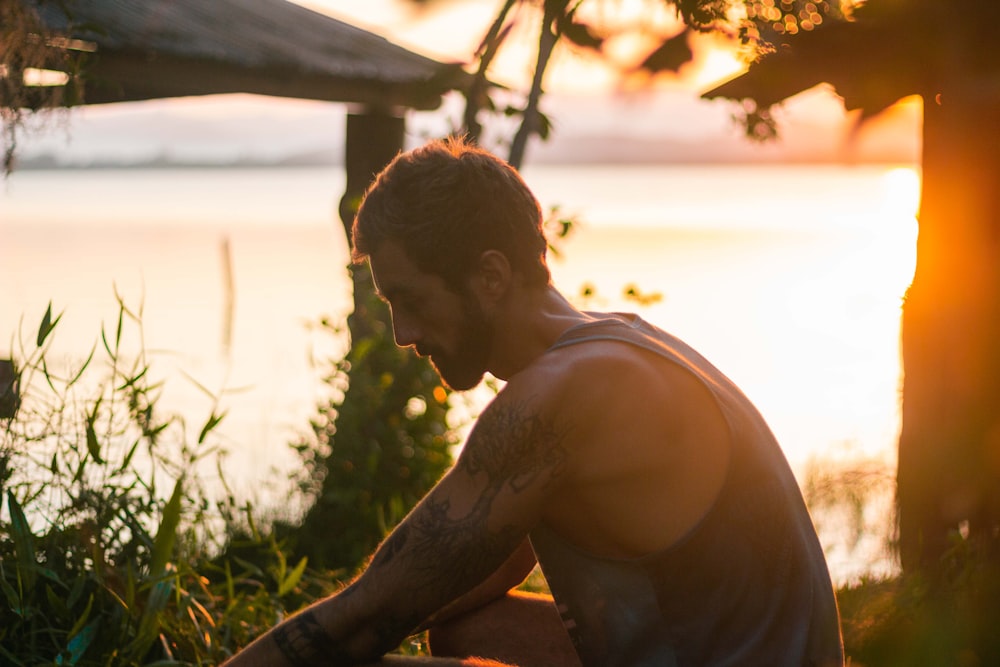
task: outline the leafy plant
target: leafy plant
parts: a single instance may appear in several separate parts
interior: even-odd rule
[[[315,502],[294,534],[299,552],[319,567],[354,569],[361,565],[393,526],[427,493],[452,463],[452,450],[459,441],[447,422],[450,393],[427,361],[395,345],[384,305],[372,294],[368,306],[370,334],[354,342],[346,358],[332,361],[327,381],[338,391],[331,402],[318,406],[318,415],[312,422],[313,438],[297,444],[308,474],[301,481],[303,490],[315,497]],[[323,325],[335,331],[330,321]]]
[[[278,621],[287,612],[334,589],[337,579],[307,570],[307,560],[290,561],[276,539],[257,530],[250,507],[238,505],[231,493],[220,501],[210,501],[195,473],[198,463],[215,452],[211,435],[224,416],[215,406],[196,436],[189,436],[181,417],[161,417],[156,407],[160,385],[153,382],[143,349],[126,354],[125,328],[142,323],[121,301],[116,329],[103,332],[87,359],[79,367],[59,369],[49,349],[60,318],[48,308],[32,344],[24,344],[14,361],[21,398],[17,411],[0,422],[0,594],[0,663],[7,665],[215,665]]]
[[[842,588],[838,593],[846,651],[853,665],[860,667],[921,667],[925,665],[948,667],[982,666],[1000,664],[1000,617],[995,603],[1000,593],[1000,569],[995,554],[983,549],[982,542],[954,533],[951,545],[940,570],[932,573],[907,572],[895,578],[864,580]]]

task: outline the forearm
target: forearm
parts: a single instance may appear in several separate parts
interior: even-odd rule
[[[231,659],[225,663],[225,667],[240,667],[254,665],[265,665],[297,667],[304,667],[312,665],[353,665],[355,660],[333,641],[319,623],[312,609],[307,609],[281,623],[260,637]]]
[[[525,539],[521,545],[494,573],[471,591],[442,608],[422,623],[419,630],[425,630],[437,624],[474,610],[500,598],[523,581],[535,566],[536,560],[529,541]]]
[[[374,660],[393,647],[380,645],[379,636],[374,630],[378,625],[366,621],[349,599],[350,588],[337,595],[325,599],[290,617],[267,632],[225,663],[225,667],[243,667],[259,665],[299,667],[319,666],[330,667],[364,664]]]

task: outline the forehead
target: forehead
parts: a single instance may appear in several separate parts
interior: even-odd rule
[[[379,295],[390,300],[396,296],[424,293],[445,288],[445,283],[441,277],[421,270],[397,242],[388,239],[375,251],[370,254],[369,263],[375,288]]]

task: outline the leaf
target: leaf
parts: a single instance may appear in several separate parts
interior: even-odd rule
[[[235,587],[231,569],[230,561],[226,559],[224,566],[226,581],[226,587],[227,599],[231,600],[235,600]]]
[[[73,627],[69,632],[69,636],[73,636],[80,632],[90,615],[94,600],[94,595],[90,594],[87,604],[83,612],[75,623]]]
[[[21,598],[17,591],[4,578],[0,580],[0,591],[2,591],[8,603],[10,610],[19,616],[22,614],[21,605]]]
[[[49,584],[45,586],[46,599],[50,608],[60,615],[68,613],[68,609],[63,598],[58,595]]]
[[[279,586],[278,593],[279,597],[283,596],[290,592],[299,582],[305,570],[307,563],[307,558],[303,557]]]
[[[86,431],[86,442],[88,450],[92,458],[99,464],[104,463],[100,453],[100,444],[96,435],[95,424],[102,399],[100,397],[95,401],[92,412],[87,416]]]
[[[150,566],[150,573],[153,578],[158,577],[164,572],[172,553],[176,537],[176,530],[179,524],[181,509],[181,501],[183,493],[183,478],[177,480],[172,494],[164,509],[162,518],[154,540]]]
[[[640,68],[655,73],[663,71],[670,71],[677,72],[681,67],[692,59],[693,54],[688,41],[688,33],[686,30],[678,35],[667,40],[647,57],[640,66]]]
[[[90,454],[98,464],[103,464],[103,461],[100,455],[100,447],[92,421],[88,421],[86,428],[86,438],[88,450]]]
[[[78,633],[74,634],[67,644],[67,649],[56,658],[56,664],[76,665],[92,642],[97,633],[101,618],[97,618],[92,621]],[[65,661],[62,657],[68,653],[68,657]]]
[[[52,305],[50,301],[44,315],[37,334],[36,343],[37,347],[41,347],[62,316],[61,312],[53,321],[52,316]]]
[[[138,629],[132,642],[126,651],[135,657],[145,656],[149,651],[159,635],[158,626],[159,628],[158,617],[166,607],[173,589],[172,580],[168,579],[156,583],[151,590],[140,620]]]
[[[244,568],[245,572],[240,574],[243,576],[250,575],[258,577],[262,577],[264,573],[257,565],[247,560],[241,558],[237,556],[233,556],[231,559]]]
[[[118,320],[116,330],[115,343],[115,347],[116,351],[120,349],[120,344],[122,336],[123,324],[124,310],[124,305],[119,301],[120,306]]]
[[[96,342],[90,352],[87,358],[80,367],[77,373],[66,383],[68,387],[74,385],[82,376],[84,372],[88,367],[91,362],[96,351]]]
[[[202,429],[197,440],[198,444],[202,444],[207,436],[224,418],[227,414],[226,410],[218,414],[213,411],[208,420]]]
[[[599,51],[603,47],[604,39],[598,36],[592,31],[588,25],[571,21],[566,21],[561,23],[560,28],[562,35],[572,43],[578,46],[585,48]]]
[[[119,467],[119,471],[124,472],[128,467],[137,450],[139,445],[141,441],[140,439],[136,439],[123,460]]]
[[[18,570],[25,583],[25,589],[33,588],[36,577],[37,564],[35,560],[35,552],[34,537],[21,507],[12,492],[8,491],[8,508],[11,518],[11,535],[13,539],[17,557]]]

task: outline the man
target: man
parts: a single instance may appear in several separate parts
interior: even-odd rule
[[[447,140],[396,157],[371,186],[353,224],[354,260],[368,260],[377,290],[390,306],[396,343],[429,357],[446,383],[458,390],[473,388],[487,371],[507,382],[476,423],[455,466],[384,541],[364,573],[346,589],[282,623],[232,660],[232,665],[339,665],[438,660],[384,656],[417,628],[428,627],[432,654],[444,664],[643,666],[686,665],[842,665],[843,658],[837,609],[824,556],[792,473],[761,415],[729,380],[686,344],[633,316],[579,312],[550,284],[539,205],[517,173],[502,161],[459,140]],[[538,560],[555,599],[511,592]]]

